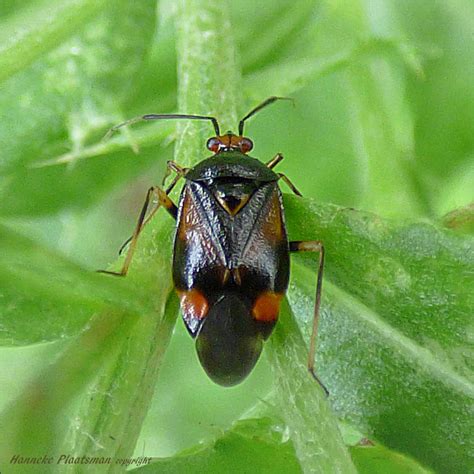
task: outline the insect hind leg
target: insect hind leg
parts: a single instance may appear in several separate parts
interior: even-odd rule
[[[314,308],[312,330],[308,355],[308,370],[324,391],[328,397],[329,392],[316,373],[315,368],[315,361],[316,343],[318,328],[321,299],[322,282],[325,256],[325,251],[323,243],[320,241],[292,241],[290,244],[290,252],[303,252],[307,251],[319,253],[318,269],[315,299],[315,304]]]

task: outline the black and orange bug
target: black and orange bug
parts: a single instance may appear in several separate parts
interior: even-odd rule
[[[314,361],[324,262],[324,247],[321,241],[288,241],[281,193],[278,183],[282,179],[296,195],[302,196],[286,175],[273,170],[284,157],[279,153],[266,164],[247,155],[253,148],[253,142],[243,135],[245,121],[266,106],[282,98],[272,96],[250,111],[239,123],[237,136],[231,131],[221,136],[217,120],[210,116],[178,114],[148,114],[126,121],[112,128],[108,136],[121,127],[145,120],[181,119],[206,120],[212,123],[216,135],[207,141],[207,148],[214,154],[191,168],[183,168],[170,160],[167,167],[176,175],[167,188],[153,187],[149,189],[133,235],[129,240],[129,248],[121,272],[103,272],[123,276],[127,274],[140,232],[159,207],[163,206],[177,223],[174,241],[173,264],[173,281],[180,300],[184,323],[192,337],[196,339],[196,349],[202,366],[212,380],[220,385],[231,386],[244,380],[255,365],[261,353],[264,341],[269,337],[278,319],[280,303],[288,288],[291,252],[311,251],[319,252],[319,258],[312,332],[309,349],[308,368],[313,376],[327,392],[315,374]],[[185,181],[177,207],[168,195],[182,177]],[[150,213],[149,208],[154,195],[159,202]]]

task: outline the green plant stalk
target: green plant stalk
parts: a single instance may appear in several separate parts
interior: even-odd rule
[[[340,473],[348,474],[357,472],[345,447],[334,417],[321,388],[311,376],[306,367],[307,361],[307,349],[302,336],[286,298],[281,311],[280,319],[274,333],[269,341],[269,349],[267,353],[270,359],[278,388],[276,392],[276,401],[284,419],[291,431],[291,437],[295,447],[296,453],[304,473],[315,473],[319,474]]]
[[[42,54],[55,46],[72,34],[90,18],[97,14],[106,4],[107,0],[64,0],[53,2],[47,0],[40,3],[33,2],[10,19],[0,35],[0,82],[26,67]]]
[[[227,2],[220,0],[180,0],[177,19],[178,89],[178,108],[181,113],[207,114],[216,116],[221,126],[221,131],[225,131],[227,127],[235,127],[237,123],[237,106],[243,99],[239,96],[240,86],[240,74],[236,62],[236,54]],[[214,133],[210,122],[198,126],[194,123],[178,123],[176,152],[180,165],[187,166],[201,161],[206,153],[204,146],[206,139]]]

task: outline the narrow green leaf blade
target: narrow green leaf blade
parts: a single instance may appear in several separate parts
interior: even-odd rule
[[[0,266],[2,270],[0,277],[1,294],[0,303],[0,345],[6,346],[25,345],[52,341],[74,336],[78,333],[90,317],[91,311],[103,310],[108,307],[125,310],[138,315],[150,308],[148,302],[139,286],[134,286],[130,281],[108,279],[90,270],[86,270],[54,252],[35,243],[5,226],[0,225]]]

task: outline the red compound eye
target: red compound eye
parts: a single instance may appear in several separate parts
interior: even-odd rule
[[[219,151],[221,143],[220,139],[216,137],[209,138],[206,145],[209,150],[215,153],[216,153]]]
[[[253,143],[250,139],[243,137],[240,142],[240,149],[242,153],[246,153],[252,150],[253,146]]]

